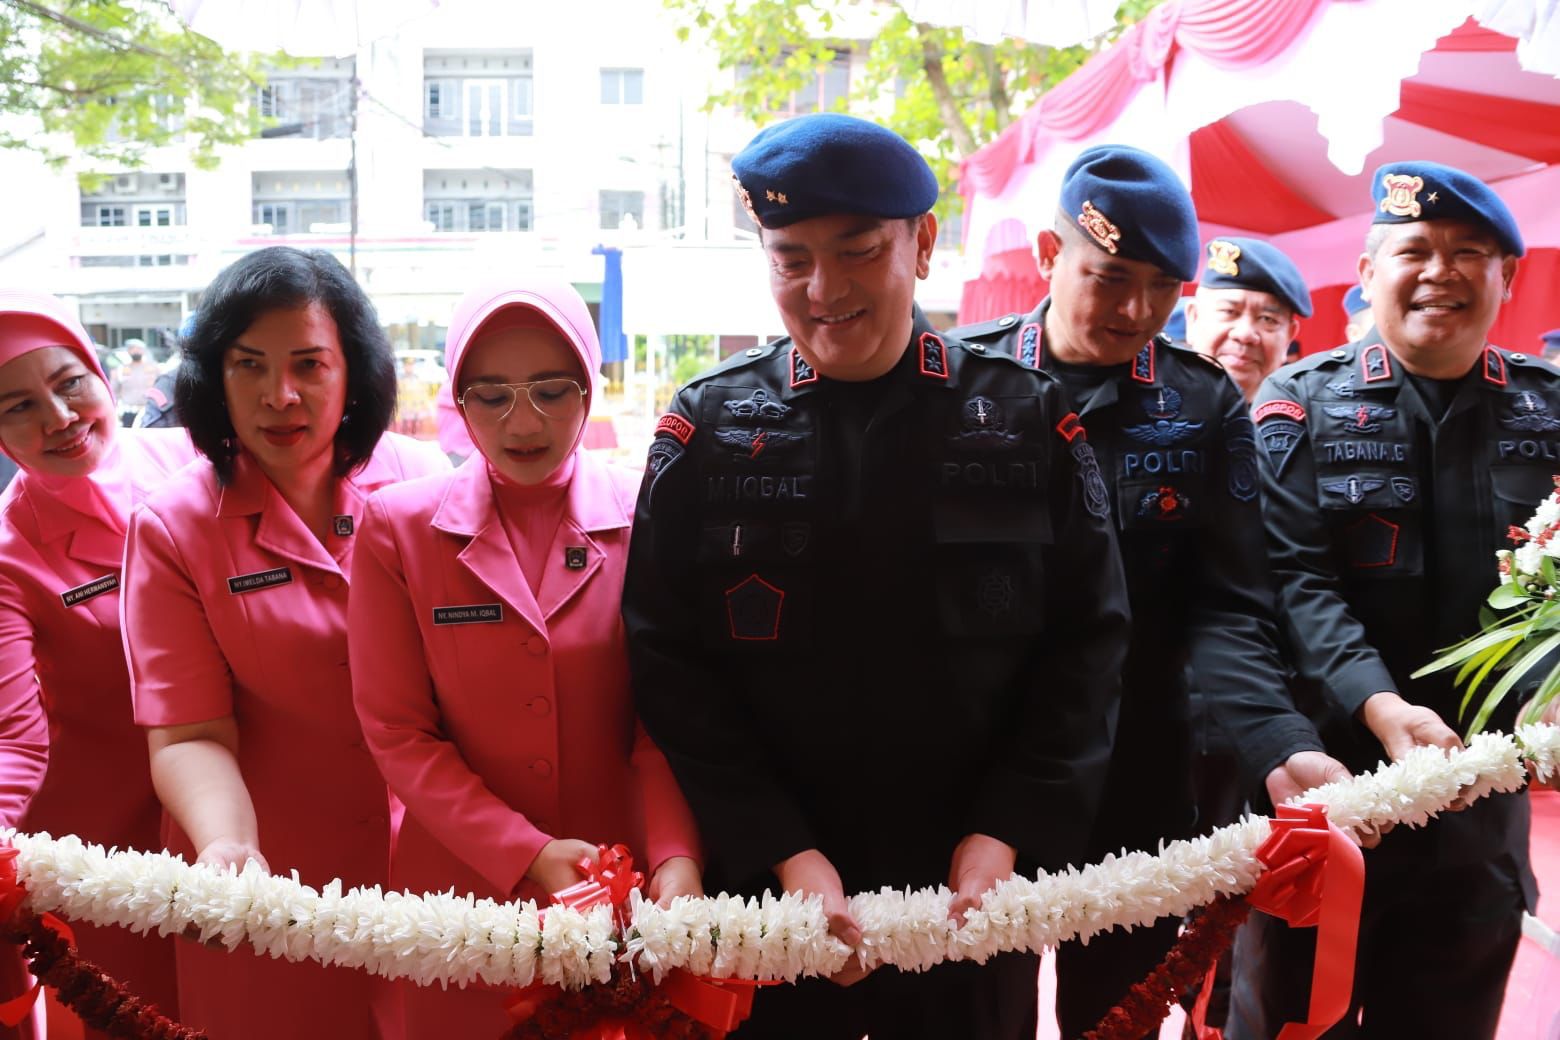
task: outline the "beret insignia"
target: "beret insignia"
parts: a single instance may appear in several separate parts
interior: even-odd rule
[[[1210,242],[1208,246],[1209,259],[1208,268],[1218,273],[1231,277],[1237,277],[1239,273],[1237,261],[1241,254],[1241,247],[1231,242],[1217,239]]]
[[[750,219],[758,226],[762,227],[763,225],[753,205],[750,193],[737,177],[733,174],[732,182],[742,204]]]
[[[1383,179],[1383,187],[1387,193],[1380,203],[1381,210],[1394,215],[1408,217],[1420,217],[1422,210],[1421,204],[1416,200],[1416,195],[1423,189],[1424,183],[1422,177],[1400,174],[1388,174]]]
[[[1078,223],[1101,247],[1113,255],[1118,252],[1118,243],[1122,237],[1119,229],[1105,214],[1094,207],[1090,201],[1083,201],[1082,211],[1077,218]]]

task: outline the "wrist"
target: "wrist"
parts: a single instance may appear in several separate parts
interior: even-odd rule
[[[1394,691],[1380,691],[1367,698],[1362,704],[1358,712],[1358,717],[1366,726],[1374,731],[1380,721],[1406,703],[1400,695]]]

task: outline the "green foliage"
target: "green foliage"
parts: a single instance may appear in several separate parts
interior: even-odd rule
[[[737,70],[736,84],[709,97],[706,108],[731,106],[761,126],[785,115],[798,92],[811,92],[829,64],[859,48],[865,51],[864,73],[853,76],[847,97],[828,100],[827,107],[878,119],[917,145],[930,162],[943,188],[937,215],[944,220],[955,198],[953,187],[960,161],[996,136],[1039,97],[1155,7],[1160,0],[1129,0],[1120,7],[1114,29],[1090,44],[1058,49],[1008,39],[994,46],[967,40],[963,31],[915,23],[898,4],[865,0],[662,0],[679,21],[678,37],[697,40],[714,50],[721,68]],[[877,7],[884,15],[872,39],[855,41],[830,38],[844,13]]]
[[[140,165],[149,149],[180,141],[187,145],[197,166],[212,168],[219,146],[243,142],[260,127],[249,101],[263,77],[256,59],[241,59],[184,27],[164,4],[151,0],[0,0],[0,111],[13,118],[0,125],[0,147],[33,149],[55,164],[77,154],[107,164]],[[45,134],[34,133],[27,117],[39,119]]]

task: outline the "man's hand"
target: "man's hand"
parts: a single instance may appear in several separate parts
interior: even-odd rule
[[[691,857],[675,856],[667,859],[656,869],[649,883],[647,894],[649,899],[664,908],[677,896],[703,896],[701,869]]]
[[[775,865],[774,871],[785,892],[820,896],[831,936],[854,948],[861,942],[860,926],[850,913],[839,874],[830,861],[818,849],[807,849]],[[849,986],[870,974],[870,970],[863,968],[858,958],[853,957],[830,980],[841,986]]]
[[[1360,710],[1360,718],[1380,742],[1392,761],[1397,762],[1416,746],[1433,746],[1449,750],[1463,748],[1462,742],[1432,709],[1407,702],[1397,692],[1381,691],[1368,698]]]
[[[995,838],[975,832],[964,837],[954,851],[950,867],[948,884],[954,895],[949,908],[949,918],[962,927],[967,911],[980,905],[982,895],[1000,881],[1008,879],[1013,873],[1016,857],[1016,849]]]
[[[1275,807],[1286,803],[1313,788],[1350,779],[1352,775],[1341,762],[1322,752],[1306,750],[1297,752],[1267,775],[1265,786],[1270,799]],[[1352,835],[1360,846],[1367,849],[1376,847],[1385,833],[1391,829],[1390,825],[1383,829],[1365,825]]]

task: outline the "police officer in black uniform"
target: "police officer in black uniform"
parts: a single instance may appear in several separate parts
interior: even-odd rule
[[[858,890],[949,884],[958,916],[1011,871],[1081,864],[1106,768],[1127,633],[1126,598],[1102,481],[1087,435],[1054,380],[1005,356],[939,336],[912,302],[915,279],[926,276],[935,235],[936,181],[923,159],[897,135],[859,119],[825,113],[766,128],[732,161],[738,190],[761,229],[773,294],[790,337],[747,352],[684,386],[658,424],[636,513],[623,605],[638,709],[686,792],[708,852],[707,887],[747,893],[779,889],[821,894],[832,932],[850,944],[860,939],[845,898]],[[1036,1032],[1037,957],[1010,953],[982,965],[952,962],[915,975],[890,969],[762,989],[740,1037],[1032,1038]]]
[[[1247,749],[1264,774],[1294,768],[1306,787],[1321,780],[1328,764],[1308,723],[1285,704],[1260,510],[1255,437],[1245,398],[1216,361],[1156,336],[1187,281],[1197,279],[1201,253],[1192,201],[1178,177],[1160,160],[1135,148],[1106,146],[1085,150],[1065,173],[1056,225],[1038,236],[1040,267],[1052,294],[1027,316],[1010,316],[950,333],[1055,375],[1066,385],[1091,436],[1110,487],[1133,616],[1133,637],[1125,667],[1119,728],[1104,802],[1090,846],[1091,861],[1121,849],[1154,851],[1160,841],[1190,836],[1194,826],[1187,668],[1206,697],[1239,697],[1266,720],[1259,736],[1269,743]],[[1058,956],[1058,1015],[1063,1037],[1074,1037],[1091,1028],[1162,959],[1176,940],[1178,920],[1164,919],[1154,926],[1064,945]]]
[[[1463,171],[1424,161],[1385,165],[1373,175],[1374,219],[1359,270],[1381,340],[1320,353],[1279,370],[1263,387],[1254,410],[1262,449],[1265,513],[1283,617],[1303,680],[1299,705],[1315,719],[1330,751],[1357,772],[1418,745],[1457,746],[1459,696],[1447,671],[1410,679],[1443,648],[1478,631],[1478,610],[1496,580],[1494,554],[1548,493],[1560,462],[1560,371],[1537,358],[1492,347],[1485,338],[1508,294],[1524,244],[1509,209],[1489,187]],[[1494,1035],[1524,907],[1535,897],[1528,857],[1529,809],[1524,794],[1492,796],[1419,830],[1396,829],[1369,855],[1352,1010],[1327,1037],[1440,1037],[1473,1040]],[[1258,915],[1239,936],[1229,1035],[1240,1040],[1268,1040],[1285,1021],[1304,1020],[1314,935]],[[1489,722],[1509,731],[1518,705],[1508,702]]]

